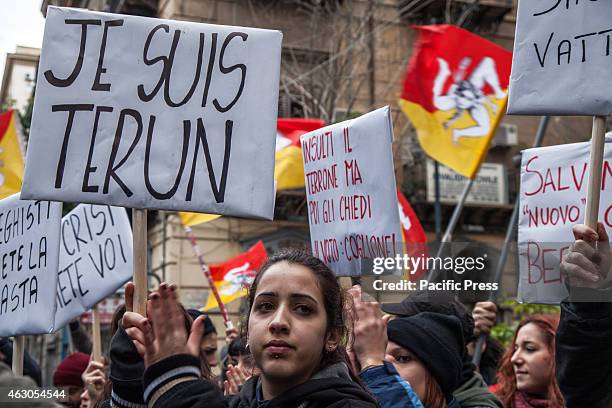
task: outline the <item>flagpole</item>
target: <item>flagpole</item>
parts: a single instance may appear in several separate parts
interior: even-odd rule
[[[193,250],[197,257],[202,271],[208,281],[211,290],[216,300],[222,315],[227,330],[231,330],[234,328],[233,324],[230,319],[226,308],[215,285],[209,268],[204,259],[192,230],[189,226],[184,226],[185,232],[191,243]]]
[[[436,254],[436,259],[441,258],[447,246],[452,240],[452,235],[457,224],[466,200],[475,179],[469,179],[468,183],[465,185],[459,200],[454,210],[451,218],[440,243],[440,245]],[[434,268],[431,272],[428,281],[433,282],[436,280],[439,272],[438,268]]]
[[[18,376],[22,376],[23,374],[25,343],[25,336],[21,335],[14,337],[13,345],[12,368],[13,373]],[[13,109],[11,114],[12,118],[11,119],[15,128],[16,137],[22,160],[25,164],[25,146],[22,125],[17,110]]]
[[[434,160],[434,175],[435,197],[435,225],[436,241],[439,242],[441,241],[441,211],[440,194],[439,171],[439,162],[436,160]]]
[[[443,244],[452,242],[452,235],[455,229],[469,193],[473,184],[474,179],[469,179],[468,183],[465,185],[459,200],[454,210],[448,225],[442,238],[440,247],[436,256],[437,258],[442,254],[444,245]]]
[[[520,201],[517,196],[511,217],[508,226],[501,254],[497,264],[493,282],[501,283],[501,278],[507,259],[513,239],[518,220]],[[550,117],[548,116],[543,116],[540,120],[540,122],[535,139],[533,144],[533,148],[540,147],[541,145],[549,123]],[[475,350],[472,359],[473,364],[478,367],[481,359],[483,350],[482,350],[488,334],[481,334],[478,338],[475,346]],[[499,291],[500,284],[497,291],[491,291],[489,295],[489,301],[494,302],[497,300],[497,295]]]

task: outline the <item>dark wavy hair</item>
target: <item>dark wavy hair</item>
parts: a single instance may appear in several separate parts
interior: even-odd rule
[[[528,324],[532,323],[538,327],[545,341],[548,350],[553,355],[550,373],[550,380],[546,390],[548,390],[546,398],[549,402],[548,408],[565,408],[564,400],[557,383],[555,375],[555,338],[556,332],[559,322],[559,316],[547,314],[537,314],[526,318],[519,323],[510,345],[501,358],[497,377],[499,385],[495,393],[506,407],[513,407],[515,398],[517,391],[516,376],[511,359],[515,351],[516,341],[519,331]]]
[[[342,362],[350,366],[346,346],[349,336],[349,325],[350,321],[346,305],[347,295],[338,282],[333,272],[319,259],[312,255],[304,249],[288,248],[280,251],[271,256],[261,268],[250,288],[248,294],[248,311],[245,324],[242,325],[242,335],[244,339],[248,338],[248,325],[250,315],[259,283],[267,270],[272,266],[280,262],[304,266],[310,270],[317,280],[322,296],[327,319],[327,328],[326,333],[333,333],[341,339],[339,346],[331,352],[324,347],[321,351],[321,359],[318,369],[321,370],[333,364]],[[350,369],[352,377],[356,377]]]

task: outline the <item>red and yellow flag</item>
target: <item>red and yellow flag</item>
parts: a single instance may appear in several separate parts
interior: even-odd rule
[[[200,213],[182,212],[178,212],[182,224],[189,227],[214,220],[222,216],[221,215],[213,214]]]
[[[16,111],[12,110],[0,114],[0,199],[21,191],[22,182],[24,171],[24,162],[19,131],[20,128]]]
[[[222,303],[226,304],[238,298],[245,296],[257,273],[267,259],[267,253],[262,241],[258,241],[255,245],[250,248],[247,252],[220,264],[214,264],[209,266],[210,271],[215,285],[219,293]],[[208,295],[208,301],[204,308],[204,312],[219,306],[212,292]]]
[[[506,109],[507,95],[512,59],[512,53],[483,38],[452,25],[431,25],[415,27],[420,32],[409,64],[399,104],[416,129],[420,145],[429,156],[466,177],[473,178],[486,154],[495,131]]]
[[[398,206],[401,226],[402,236],[404,244],[405,253],[410,257],[427,257],[428,255],[426,235],[422,226],[414,211],[406,198],[398,187],[397,192]],[[415,271],[410,271],[410,280],[418,280],[426,271],[425,267]]]
[[[305,187],[305,181],[303,161],[300,143],[300,136],[311,131],[318,129],[325,126],[325,121],[318,119],[288,118],[279,118],[277,121],[277,129],[275,175],[275,179],[277,183],[277,191],[300,188]]]

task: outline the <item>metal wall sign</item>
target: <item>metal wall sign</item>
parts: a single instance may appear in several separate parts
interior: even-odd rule
[[[508,205],[508,190],[506,170],[504,165],[493,163],[483,163],[480,168],[476,176],[474,183],[466,200],[467,204],[496,205]],[[456,203],[469,179],[456,173],[452,170],[442,165],[439,166],[440,189],[440,201],[443,203]],[[431,160],[427,160],[427,200],[430,202],[435,202],[434,176],[434,162]]]

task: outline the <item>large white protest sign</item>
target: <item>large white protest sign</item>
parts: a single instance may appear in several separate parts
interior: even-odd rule
[[[605,0],[575,1],[547,0],[519,0],[508,109],[508,114],[550,115],[612,115],[612,93],[609,85],[612,81],[612,72],[609,68],[612,60],[612,2]]]
[[[21,197],[114,205],[128,207],[191,211],[260,218],[272,218],[274,199],[274,165],[277,107],[282,34],[277,31],[203,24],[49,7],[47,16]]]
[[[590,143],[578,143],[549,147],[528,149],[523,152],[521,172],[520,207],[518,245],[520,274],[518,300],[526,302],[553,303],[559,302],[568,295],[559,267],[563,255],[574,241],[572,230],[573,225],[583,223],[587,193]],[[607,138],[603,167],[602,188],[598,220],[603,223],[609,234],[612,232],[612,138]]]
[[[402,244],[392,152],[392,126],[389,108],[384,107],[352,120],[332,125],[301,136],[312,250],[314,255],[320,258],[339,276],[360,276],[362,260],[380,257],[392,257],[402,253]]]
[[[52,332],[55,312],[55,289],[57,282],[60,225],[62,206],[58,202],[19,200],[19,193],[0,201],[0,259],[1,263],[0,286],[0,337],[5,336],[48,333]]]
[[[101,300],[111,295],[132,277],[132,233],[127,213],[123,208],[86,204],[81,204],[62,219],[57,291],[57,309],[55,319],[55,330],[59,329],[73,319],[79,316]]]

